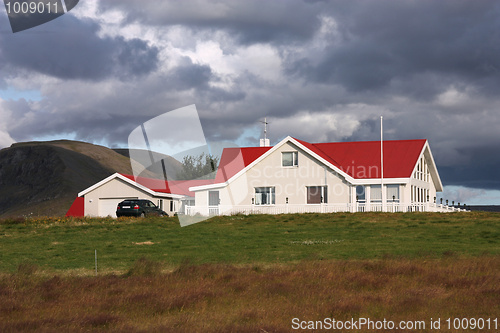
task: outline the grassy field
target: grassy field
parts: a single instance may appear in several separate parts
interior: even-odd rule
[[[322,214],[218,217],[181,229],[176,219],[155,218],[139,219],[26,219],[0,220],[0,331],[43,331],[216,332],[293,332],[292,319],[318,322],[330,317],[339,320],[370,318],[374,321],[391,320],[397,324],[402,320],[424,321],[425,328],[405,331],[458,331],[446,327],[448,318],[489,318],[489,327],[483,327],[482,332],[500,332],[500,214],[472,212],[447,214],[414,213],[410,214]],[[430,330],[431,319],[441,318],[441,330]],[[98,252],[98,277],[94,276],[94,250]],[[364,328],[357,331],[372,331]]]
[[[182,229],[175,218],[119,219],[61,219],[3,220],[0,225],[1,248],[0,255],[0,271],[13,272],[20,264],[27,263],[36,265],[45,270],[75,270],[93,272],[95,249],[98,256],[98,269],[104,272],[118,272],[126,270],[140,257],[163,262],[173,268],[184,260],[195,264],[208,263],[243,264],[260,263],[286,263],[304,260],[339,259],[368,259],[390,257],[439,257],[452,254],[468,256],[477,256],[483,254],[500,255],[500,214],[475,212],[462,214],[429,214],[425,213],[395,214],[368,213],[364,214],[304,214],[270,216],[266,215],[217,217]]]

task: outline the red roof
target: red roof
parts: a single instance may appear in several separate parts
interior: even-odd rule
[[[248,147],[246,148],[225,148],[223,151],[216,176],[215,183],[221,183],[226,181],[232,177],[237,173],[261,156],[273,147]]]
[[[65,216],[70,217],[70,216],[75,217],[82,217],[85,215],[84,210],[84,197],[77,197],[70,208],[67,212]]]
[[[182,180],[172,181],[168,181],[143,177],[134,177],[133,175],[121,174],[123,176],[131,180],[156,192],[174,194],[185,195],[194,197],[194,192],[189,191],[190,187],[198,186],[207,185],[214,183],[213,179]]]
[[[322,143],[311,143],[296,139],[294,139],[306,148],[335,166],[355,179],[380,178],[380,141],[348,142]],[[238,173],[272,148],[273,147],[247,147],[245,148],[224,148],[221,158],[215,180],[191,180],[167,181],[121,174],[126,177],[156,192],[194,196],[194,192],[189,191],[189,187],[201,186],[216,183],[223,183]],[[384,178],[406,178],[410,177],[425,144],[427,140],[396,140],[383,142],[384,152]]]
[[[352,177],[356,179],[381,178],[380,155],[380,141],[348,142],[322,143],[311,143],[296,139],[299,143]],[[419,156],[427,140],[396,140],[394,141],[384,141],[384,178],[406,178],[410,177]],[[249,148],[228,148],[224,149],[215,181],[215,183],[223,183],[268,151],[272,147],[251,147]]]
[[[364,142],[317,143],[312,145],[321,153],[318,154],[326,159],[333,160],[335,165],[355,179],[377,178],[381,178],[380,147],[380,141],[366,141]],[[426,140],[396,140],[396,141],[383,141],[384,165],[384,178],[405,178],[410,177],[422,150]]]

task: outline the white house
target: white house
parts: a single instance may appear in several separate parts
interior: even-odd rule
[[[150,200],[169,215],[172,216],[180,210],[184,210],[183,205],[189,203],[189,199],[194,199],[194,193],[188,191],[188,187],[195,185],[203,185],[214,181],[212,180],[174,181],[168,182],[160,180],[115,173],[92,186],[79,193],[73,204],[65,216],[116,217],[116,210],[118,203],[126,199],[146,199]]]
[[[436,204],[436,193],[442,191],[443,187],[427,140],[407,140],[383,141],[383,169],[381,162],[381,141],[320,143],[309,143],[288,136],[273,147],[224,148],[215,179],[207,180],[169,181],[130,176],[116,173],[79,193],[67,216],[115,216],[116,206],[122,200],[133,198],[150,199],[170,215],[177,212],[190,215],[223,215],[239,213],[266,213],[270,214],[316,212],[354,212],[377,211],[397,212],[416,211],[455,211],[459,209]]]
[[[195,193],[195,205],[186,207],[186,213],[206,215],[244,213],[267,213],[271,214],[305,212],[416,211],[449,211],[455,209],[435,204],[436,192],[442,191],[443,187],[427,140],[400,140],[383,142],[383,171],[381,165],[381,141],[359,142],[309,143],[288,136],[273,147],[229,148],[224,150],[214,183],[201,186],[190,187],[189,190]]]

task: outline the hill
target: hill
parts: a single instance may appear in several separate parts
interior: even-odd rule
[[[56,141],[15,143],[11,147],[0,150],[0,217],[36,215],[60,216],[66,213],[77,193],[116,172],[128,174],[132,174],[130,160],[122,150],[118,152],[106,147],[83,142],[66,140]],[[150,172],[146,172],[144,176],[155,176]]]
[[[178,176],[182,170],[182,164],[171,156],[155,152],[151,152],[147,150],[135,149],[112,149],[116,152],[126,157],[133,163],[137,163],[140,165],[148,165],[145,171],[141,172],[141,176],[153,178],[163,179],[164,175],[163,167],[165,167],[165,171],[168,176],[167,178],[171,180],[178,180]],[[164,163],[158,162],[149,165],[152,157],[154,161],[164,160]]]

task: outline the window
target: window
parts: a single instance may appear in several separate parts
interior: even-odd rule
[[[387,201],[390,202],[398,202],[400,198],[399,197],[399,185],[397,184],[389,184],[391,185],[387,185]]]
[[[174,202],[172,199],[170,202],[170,211],[173,212],[174,210]]]
[[[326,203],[328,202],[327,197],[327,186],[308,186],[307,189],[307,204],[315,204]]]
[[[274,205],[275,203],[275,187],[259,187],[255,188],[255,205]]]
[[[371,202],[382,202],[382,194],[381,185],[371,185],[370,194]]]
[[[219,191],[209,191],[209,206],[218,206],[220,202],[219,195]]]
[[[298,152],[283,152],[282,155],[282,166],[285,167],[298,166]]]
[[[365,186],[361,185],[357,185],[359,186],[356,186],[356,201],[360,201],[364,202],[365,200]]]

